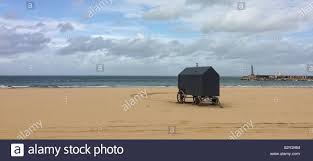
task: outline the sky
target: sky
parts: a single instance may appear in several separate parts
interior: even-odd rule
[[[147,0],[0,0],[0,75],[144,75],[175,76],[186,67],[195,66],[197,62],[201,66],[213,66],[221,76],[238,76],[250,74],[250,66],[254,64],[255,74],[290,74],[301,75],[305,74],[312,75],[312,72],[307,71],[307,66],[313,63],[313,0],[181,0],[159,0],[155,1]],[[96,71],[98,64],[104,67],[102,71]]]

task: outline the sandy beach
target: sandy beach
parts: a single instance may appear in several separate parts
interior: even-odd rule
[[[211,105],[196,106],[190,103],[184,104],[176,103],[177,88],[150,88],[34,88],[0,89],[0,139],[16,139],[21,137],[25,139],[230,139],[232,135],[237,139],[313,139],[313,88],[222,88],[220,100],[223,108]],[[41,126],[33,126],[40,121]]]

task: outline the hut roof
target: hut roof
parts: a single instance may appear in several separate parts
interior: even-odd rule
[[[210,66],[206,66],[208,67],[189,67],[184,69],[179,75],[202,75],[209,70],[215,70]]]

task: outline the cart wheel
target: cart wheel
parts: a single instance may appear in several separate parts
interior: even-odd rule
[[[181,91],[180,90],[177,94],[177,102],[182,104],[183,103],[185,102],[185,96],[183,92]]]
[[[212,102],[214,105],[218,105],[219,103],[219,98],[218,97],[214,97],[212,98]]]
[[[193,96],[193,103],[197,105],[200,104],[201,101],[199,97],[197,96]]]

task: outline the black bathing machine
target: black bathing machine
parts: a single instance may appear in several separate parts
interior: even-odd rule
[[[219,81],[220,77],[218,73],[210,66],[206,67],[189,67],[184,69],[178,76],[178,88],[179,90],[177,94],[177,102],[180,103],[185,103],[185,99],[188,98],[193,98],[193,103],[195,104],[199,104],[207,101],[211,103],[216,105],[219,104],[219,100],[218,96],[220,95],[220,83]]]

